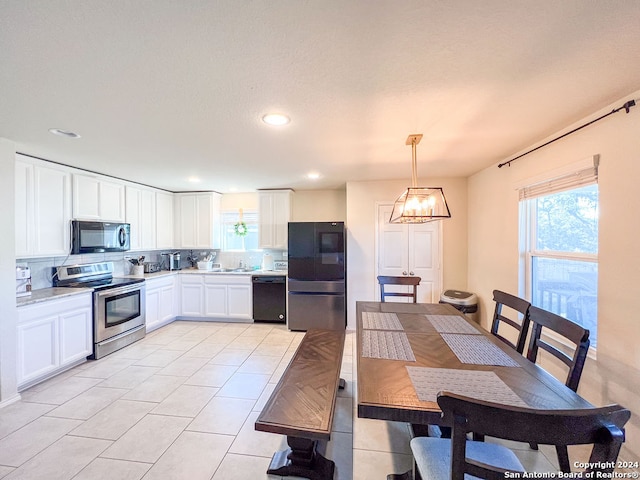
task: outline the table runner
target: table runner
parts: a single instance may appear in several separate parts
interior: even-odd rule
[[[362,321],[363,329],[374,330],[404,330],[396,314],[394,313],[372,312],[362,312]]]
[[[464,319],[456,315],[440,315],[429,314],[424,315],[439,333],[449,333],[472,334],[483,335],[475,327],[471,325]]]
[[[529,406],[509,388],[494,372],[436,368],[406,366],[407,370],[419,400],[435,402],[439,391],[447,391],[487,401],[516,406],[525,407]]]
[[[521,366],[507,354],[489,340],[483,336],[443,333],[441,335],[449,347],[462,363],[482,365],[491,365],[513,367]]]
[[[362,330],[362,357],[396,360],[411,361],[416,361],[415,357],[408,340],[407,335],[403,332],[371,330]]]

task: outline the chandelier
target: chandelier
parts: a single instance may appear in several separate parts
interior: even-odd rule
[[[422,140],[423,134],[414,134],[407,137],[406,144],[412,146],[412,186],[408,188],[396,199],[390,219],[390,223],[424,223],[451,217],[451,216],[442,187],[417,187],[417,174],[416,145]]]

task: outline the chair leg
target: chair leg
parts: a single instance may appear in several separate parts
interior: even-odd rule
[[[571,472],[571,468],[568,454],[568,450],[566,446],[562,445],[556,445],[556,449],[558,460],[559,466],[561,471],[567,473]]]
[[[529,445],[532,450],[538,450],[538,444],[534,442],[530,442]]]

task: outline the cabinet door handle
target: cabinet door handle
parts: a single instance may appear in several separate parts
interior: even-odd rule
[[[404,271],[401,273],[406,276],[408,274],[406,273],[408,272]]]
[[[411,272],[410,270],[409,275],[414,276],[414,272],[412,270]]]

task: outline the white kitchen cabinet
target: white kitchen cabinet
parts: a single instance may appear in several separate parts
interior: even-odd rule
[[[73,173],[73,215],[74,219],[116,222],[125,222],[125,187],[124,183],[102,177],[97,175]]]
[[[226,317],[228,309],[227,298],[227,285],[225,284],[209,281],[209,279],[205,278],[204,287],[204,315],[212,317]]]
[[[85,360],[93,352],[92,331],[92,293],[89,292],[18,307],[17,336],[17,374],[18,388],[23,389],[58,373],[75,364]]]
[[[155,191],[147,188],[128,185],[125,188],[125,200],[126,204],[125,213],[126,222],[131,225],[130,234],[130,250],[147,250],[156,248],[156,195]]]
[[[194,317],[225,318],[252,321],[252,275],[187,274],[181,276],[181,317]]]
[[[222,317],[245,320],[252,320],[252,279],[251,275],[204,275],[205,295],[205,316]]]
[[[173,237],[174,227],[173,194],[166,192],[161,192],[157,191],[155,195],[156,201],[156,248],[161,249],[169,249],[174,247],[174,235]]]
[[[180,283],[180,314],[184,317],[199,317],[204,316],[204,280],[202,275],[189,274],[181,276]]]
[[[267,190],[258,192],[259,198],[259,248],[286,249],[288,246],[288,225],[291,215],[291,204],[292,190]]]
[[[16,205],[15,229],[16,249],[16,257],[21,258],[33,256],[44,256],[65,255],[69,252],[70,244],[70,234],[69,223],[71,219],[71,175],[68,169],[56,165],[22,156],[17,154],[15,167],[16,185],[15,191]]]
[[[221,239],[220,230],[220,195],[214,192],[206,192],[204,193],[180,193],[174,195],[175,229],[174,238],[176,247],[186,249],[205,249],[220,248]]]
[[[158,278],[150,279],[145,280],[146,292],[146,331],[149,332],[169,323],[175,318],[177,301],[176,275],[171,275]]]
[[[251,277],[248,277],[248,282],[244,282],[241,284],[231,284],[227,285],[227,315],[229,318],[244,319],[249,320],[253,319],[252,296],[252,288]]]

